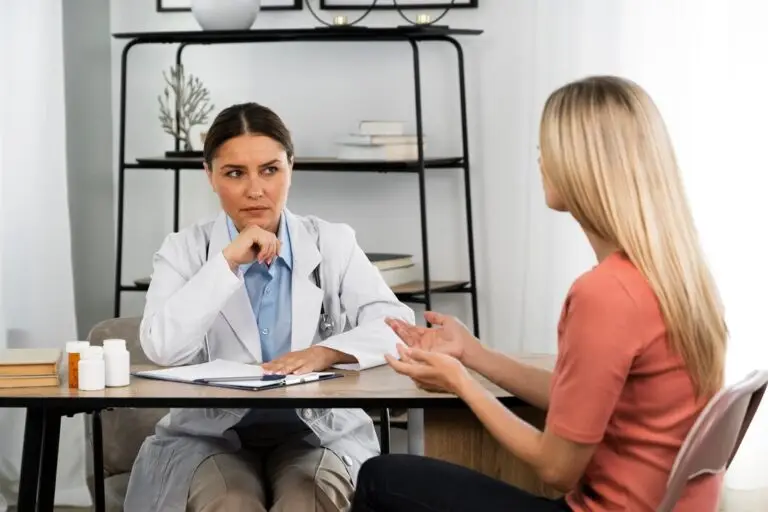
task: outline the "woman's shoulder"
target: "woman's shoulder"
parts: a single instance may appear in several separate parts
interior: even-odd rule
[[[573,284],[568,294],[567,304],[587,304],[610,315],[628,315],[647,319],[654,318],[660,318],[660,311],[657,298],[650,284],[639,269],[623,253],[614,253],[592,269],[579,276]]]

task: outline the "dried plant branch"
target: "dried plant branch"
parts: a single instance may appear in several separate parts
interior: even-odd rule
[[[171,67],[167,73],[163,70],[163,78],[166,84],[162,95],[157,96],[160,110],[159,119],[164,132],[173,136],[182,144],[185,150],[192,150],[191,129],[195,126],[206,124],[215,105],[210,104],[210,93],[204,86],[200,79],[192,75],[186,76],[182,65]]]

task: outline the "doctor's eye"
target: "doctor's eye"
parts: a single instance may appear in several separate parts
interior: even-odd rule
[[[232,178],[238,178],[242,176],[244,171],[236,169],[235,170],[231,170],[227,172],[226,172],[225,176]]]
[[[279,170],[279,168],[275,166],[271,166],[263,169],[264,174],[268,175],[272,175],[278,172]]]

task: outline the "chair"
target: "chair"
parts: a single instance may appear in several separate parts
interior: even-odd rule
[[[656,512],[671,512],[680,498],[688,482],[700,475],[721,473],[729,467],[754,416],[768,385],[768,371],[753,371],[741,381],[723,389],[711,399],[693,425],[678,454],[668,479],[666,493]]]
[[[154,433],[155,424],[170,410],[166,408],[148,409],[119,408],[94,414],[91,428],[88,435],[94,458],[94,479],[96,510],[122,511],[128,480],[133,463],[145,438]],[[151,364],[144,354],[139,341],[139,332],[140,318],[117,318],[103,321],[93,327],[88,337],[91,344],[102,345],[105,339],[114,338],[126,339],[126,348],[130,352],[131,364]],[[103,480],[99,479],[99,459],[103,459]],[[106,508],[100,503],[102,495],[106,498]]]

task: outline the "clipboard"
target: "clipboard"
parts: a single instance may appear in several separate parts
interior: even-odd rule
[[[274,376],[264,373],[260,366],[218,359],[207,363],[133,372],[131,375],[141,378],[188,384],[202,385],[242,390],[257,391],[297,385],[343,377],[341,373],[331,372],[316,372],[299,375]]]

